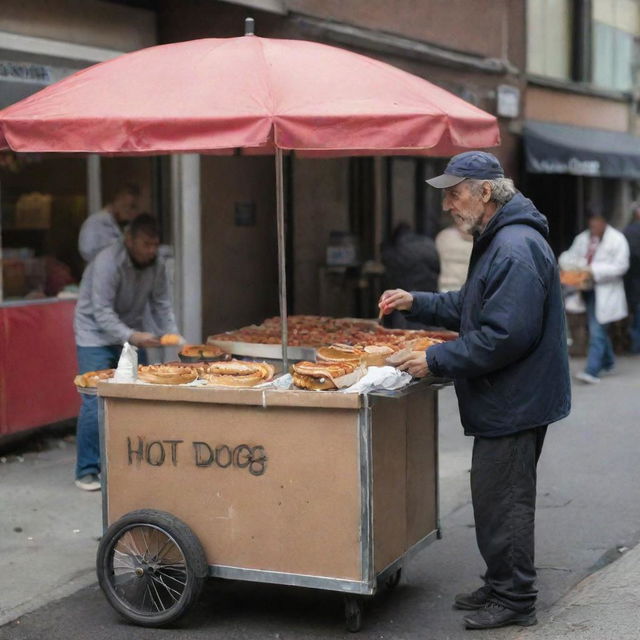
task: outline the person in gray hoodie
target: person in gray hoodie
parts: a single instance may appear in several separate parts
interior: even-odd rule
[[[162,333],[178,334],[170,296],[169,282],[165,263],[157,257],[159,234],[157,222],[150,214],[141,214],[132,220],[122,239],[103,249],[88,266],[82,278],[74,320],[74,325],[79,373],[116,368],[125,341],[140,348],[139,362],[146,365],[144,348],[160,346],[160,342],[157,336],[144,330],[143,317],[147,306],[155,317]],[[97,396],[84,394],[82,400],[77,426],[76,486],[88,492],[101,489],[98,411]]]
[[[408,292],[400,289],[384,291],[378,304],[385,314],[397,309],[425,323],[459,331],[459,338],[407,356],[399,367],[417,377],[432,375],[454,379],[464,433],[474,438],[471,474],[471,489],[478,547],[486,563],[485,584],[474,592],[456,595],[454,607],[474,611],[465,617],[466,628],[478,629],[515,625],[529,626],[536,623],[535,608],[534,524],[536,493],[536,469],[548,425],[567,416],[570,410],[570,385],[564,314],[557,262],[548,243],[548,220],[506,179],[499,161],[492,154],[476,151],[458,154],[449,162],[444,174],[426,182],[445,191],[443,207],[451,212],[460,229],[475,236],[467,280],[461,290],[444,293]]]

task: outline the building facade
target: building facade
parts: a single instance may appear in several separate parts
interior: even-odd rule
[[[528,0],[526,4],[527,52],[524,118],[520,124],[523,139],[522,186],[532,195],[551,221],[552,243],[556,252],[565,249],[571,237],[584,228],[586,216],[591,212],[605,215],[613,225],[621,227],[629,220],[631,200],[636,199],[640,174],[637,116],[637,52],[640,29],[640,4],[634,0]]]
[[[560,252],[583,226],[587,210],[603,212],[617,226],[623,225],[636,192],[636,52],[639,21],[637,0],[372,0],[118,0],[5,0],[0,11],[0,70],[5,68],[0,98],[7,104],[38,87],[7,75],[39,73],[28,65],[46,66],[47,82],[72,70],[141,47],[199,38],[241,36],[246,16],[255,18],[257,36],[306,39],[343,47],[402,68],[452,92],[498,116],[503,144],[494,151],[518,185],[550,219],[553,248]],[[87,213],[100,205],[124,177],[142,184],[145,207],[162,216],[165,242],[173,246],[176,259],[176,303],[189,340],[277,315],[277,262],[275,236],[275,171],[272,157],[220,157],[204,156],[161,158],[103,158],[19,159],[19,171],[1,167],[3,221],[8,220],[23,193],[61,191],[58,198],[75,197],[75,229]],[[433,237],[448,221],[441,213],[440,193],[427,188],[423,179],[440,171],[447,159],[415,157],[308,159],[291,156],[286,164],[290,312],[338,315],[371,315],[380,284],[379,269],[380,247],[402,221]],[[14,250],[31,241],[34,252],[43,251],[42,232],[13,231],[5,221],[2,246]],[[358,262],[351,266],[327,265],[327,248],[333,241],[354,243]],[[82,267],[72,250],[73,227],[65,236],[66,250],[58,256],[78,272]]]

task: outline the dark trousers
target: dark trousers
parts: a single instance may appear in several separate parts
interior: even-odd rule
[[[541,426],[506,436],[490,438],[477,436],[474,441],[471,474],[471,490],[478,547],[487,566],[485,581],[491,588],[493,597],[507,607],[517,611],[528,611],[535,606],[537,591],[534,586],[536,575],[534,563],[534,530],[536,495],[536,467],[542,449],[547,427]]]

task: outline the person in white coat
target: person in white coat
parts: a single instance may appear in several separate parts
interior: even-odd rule
[[[587,312],[589,331],[589,345],[586,368],[575,377],[584,382],[593,384],[600,381],[600,374],[612,371],[615,363],[613,348],[608,331],[608,325],[627,316],[628,312],[623,277],[629,267],[629,247],[625,236],[619,231],[610,226],[602,216],[596,214],[589,219],[589,228],[577,236],[569,249],[560,255],[559,262],[561,269],[569,270],[574,269],[589,270],[594,288],[567,298],[566,304],[567,312]]]

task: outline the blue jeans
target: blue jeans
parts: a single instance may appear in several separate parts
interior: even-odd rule
[[[98,396],[83,395],[77,423],[76,442],[77,451],[76,478],[80,478],[89,474],[98,474],[100,470],[100,458],[98,412]],[[78,365],[80,374],[92,371],[116,367],[122,349],[122,345],[109,345],[111,346],[87,347],[77,346]],[[146,364],[146,353],[141,348],[138,352],[138,359],[141,364]]]
[[[636,354],[640,354],[640,303],[638,303],[632,311],[633,316],[631,326],[630,324],[629,333],[631,340],[631,344],[630,349],[632,353]]]
[[[612,343],[608,333],[608,325],[599,323],[596,318],[595,313],[595,293],[590,291],[585,294],[587,309],[589,336],[589,346],[585,371],[589,374],[597,377],[602,370],[609,370],[613,368],[615,361]]]

